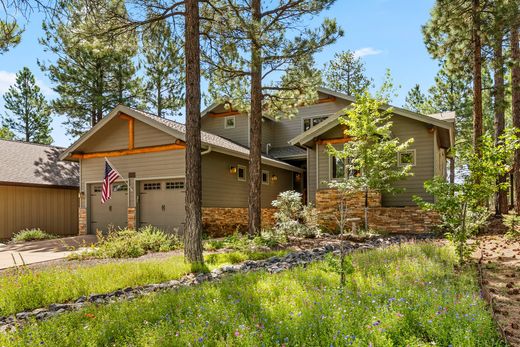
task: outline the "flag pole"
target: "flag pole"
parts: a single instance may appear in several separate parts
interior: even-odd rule
[[[123,180],[127,185],[127,186],[130,191],[134,191],[133,190],[129,182],[129,179],[125,179],[121,174],[119,170],[117,170],[115,166],[109,161],[107,157],[104,157],[104,158],[112,168],[114,170],[118,173],[118,174]]]

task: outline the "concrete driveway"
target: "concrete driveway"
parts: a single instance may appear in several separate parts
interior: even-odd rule
[[[69,254],[82,247],[91,245],[97,241],[96,235],[86,235],[84,236],[78,236],[48,240],[27,242],[12,244],[0,245],[0,269],[4,269],[25,263],[26,265],[64,258]]]

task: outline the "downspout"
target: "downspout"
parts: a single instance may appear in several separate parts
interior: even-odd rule
[[[201,156],[208,154],[212,152],[212,147],[210,146],[208,146],[208,149],[204,151],[201,152]]]

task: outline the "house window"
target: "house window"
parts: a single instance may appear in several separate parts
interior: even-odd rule
[[[166,190],[181,190],[185,188],[185,185],[183,181],[176,181],[174,182],[166,182]]]
[[[159,182],[155,182],[151,183],[145,183],[144,186],[144,190],[160,190],[161,188],[161,183]]]
[[[269,171],[265,170],[262,170],[262,184],[267,185],[269,185],[269,181],[270,175]]]
[[[305,118],[303,121],[303,131],[307,131],[308,130],[312,127],[320,123],[329,117],[319,116],[321,117],[315,117]]]
[[[238,165],[237,168],[237,179],[240,181],[246,181],[246,167],[241,165]]]
[[[93,188],[94,192],[101,192],[102,190],[102,186],[100,185],[95,185]]]
[[[120,183],[116,184],[113,184],[112,188],[113,192],[126,191],[128,191],[128,187],[126,183]]]
[[[332,156],[332,178],[334,179],[343,178],[347,177],[345,175],[347,170],[346,169],[346,164],[344,159]]]
[[[230,117],[225,117],[225,129],[230,129],[235,128],[235,120],[236,122],[235,116],[228,116]]]
[[[398,153],[398,166],[401,167],[407,165],[415,166],[416,164],[416,151],[414,150],[407,150]]]

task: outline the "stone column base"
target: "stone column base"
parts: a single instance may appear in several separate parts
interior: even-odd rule
[[[129,229],[135,229],[136,227],[136,208],[128,208],[127,211],[127,225]]]
[[[86,235],[87,233],[87,212],[86,208],[79,208],[79,212],[78,214],[79,218],[79,222],[78,224],[79,230],[78,235]]]

